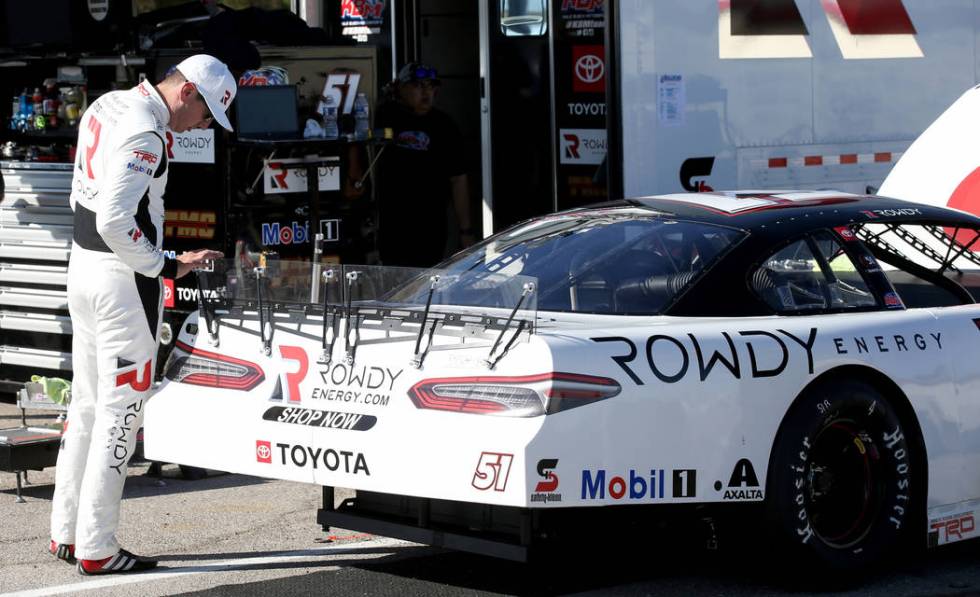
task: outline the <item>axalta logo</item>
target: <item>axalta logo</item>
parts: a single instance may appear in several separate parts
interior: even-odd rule
[[[271,442],[260,440],[256,440],[256,457],[258,462],[270,464],[276,463],[286,466],[291,466],[299,468],[325,469],[332,472],[341,472],[349,474],[362,474],[370,477],[370,473],[365,456],[361,453],[357,452],[276,442],[273,447]]]
[[[300,223],[296,221],[287,224],[275,222],[262,224],[262,245],[267,246],[304,244],[310,242],[309,222]],[[320,232],[324,237],[324,242],[335,242],[339,240],[339,219],[320,220]]]
[[[696,469],[680,469],[671,471],[671,489],[668,496],[666,488],[666,469],[650,469],[648,476],[631,468],[626,475],[607,474],[606,469],[582,470],[581,489],[581,500],[604,500],[608,497],[617,500],[623,499],[636,500],[655,500],[667,497],[680,498],[692,498],[696,496]]]
[[[759,482],[752,463],[747,459],[741,459],[736,463],[726,487],[720,480],[715,481],[714,486],[715,491],[724,491],[722,499],[727,501],[732,500],[763,500],[763,491],[759,487]]]

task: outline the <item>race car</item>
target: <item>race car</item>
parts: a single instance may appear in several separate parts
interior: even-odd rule
[[[744,510],[795,556],[834,569],[855,570],[908,545],[939,545],[974,537],[980,487],[980,308],[977,304],[980,218],[961,211],[881,197],[810,191],[683,194],[634,198],[538,217],[499,233],[428,270],[268,261],[254,266],[229,261],[199,274],[201,305],[181,328],[160,389],[147,406],[145,452],[150,459],[324,486],[318,523],[520,560],[594,515],[644,520],[685,507]],[[334,487],[355,489],[355,497],[334,505]]]

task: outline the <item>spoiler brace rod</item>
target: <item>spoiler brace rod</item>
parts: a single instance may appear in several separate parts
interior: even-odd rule
[[[420,346],[427,322],[432,300],[436,286],[440,278],[439,274],[430,277],[430,286],[425,307],[415,345],[414,354],[411,363],[416,369],[420,369],[432,343],[433,334],[438,324],[434,321],[432,322],[426,344],[425,350],[420,353]]]
[[[511,313],[508,319],[493,345],[485,361],[488,369],[493,370],[499,361],[509,350],[522,332],[527,323],[525,319],[520,320],[516,330],[501,352],[495,355],[497,349],[503,337],[510,327],[516,314],[528,296],[535,291],[535,283],[529,282],[524,284],[522,293],[517,303]]]

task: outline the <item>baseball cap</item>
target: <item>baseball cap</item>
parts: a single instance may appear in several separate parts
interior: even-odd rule
[[[226,65],[217,59],[207,54],[199,54],[190,57],[179,63],[176,68],[181,72],[187,81],[194,83],[216,121],[224,128],[229,131],[233,130],[226,112],[237,92],[237,87],[234,78]]]
[[[432,81],[433,84],[440,85],[441,81],[438,77],[436,69],[422,63],[416,62],[411,62],[401,67],[395,80],[400,83],[407,83],[426,80]]]

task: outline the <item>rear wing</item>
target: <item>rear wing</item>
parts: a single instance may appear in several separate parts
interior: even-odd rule
[[[219,260],[196,272],[200,290],[198,307],[212,346],[218,347],[223,325],[256,335],[264,353],[270,355],[272,341],[277,329],[321,341],[322,352],[318,362],[329,365],[337,342],[342,342],[345,362],[352,365],[359,345],[406,340],[406,336],[414,336],[411,364],[419,369],[429,351],[450,349],[465,343],[468,348],[487,346],[486,365],[491,370],[515,343],[534,333],[537,312],[536,278],[484,272],[446,272],[441,270],[363,265],[320,265],[307,262],[263,260],[256,264],[235,260]],[[257,321],[257,331],[245,324]],[[362,331],[378,331],[362,338]],[[311,334],[310,329],[319,329],[319,334]]]

